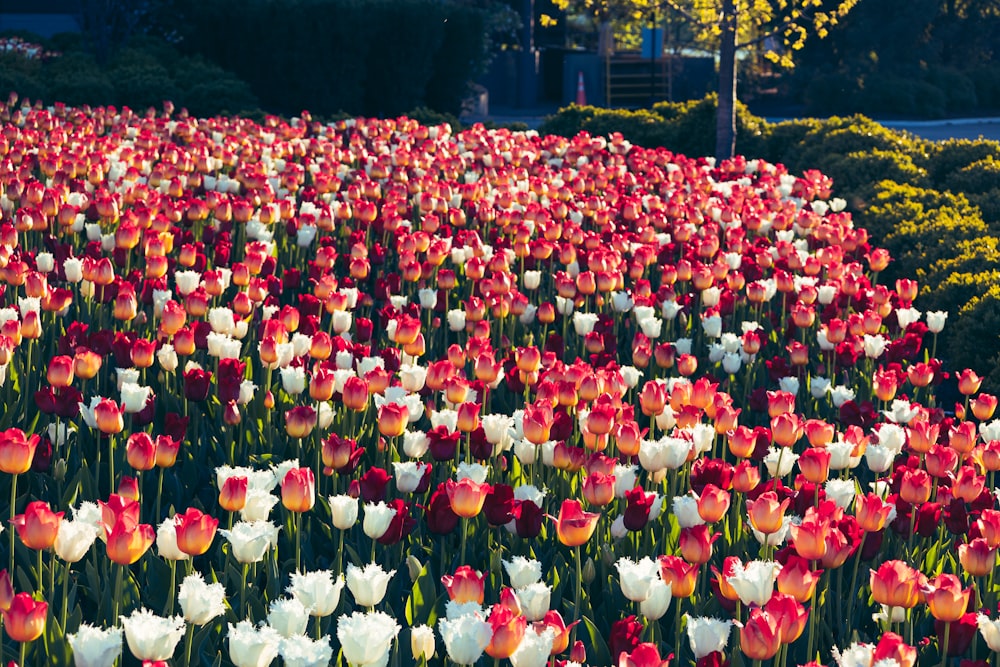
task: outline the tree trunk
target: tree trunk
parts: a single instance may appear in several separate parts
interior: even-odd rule
[[[611,22],[607,20],[603,20],[599,23],[598,36],[598,55],[605,58],[614,54],[614,35]]]
[[[736,10],[734,0],[723,0],[722,5],[721,40],[720,48],[718,101],[716,123],[717,137],[715,155],[718,160],[732,158],[735,152],[736,130],[735,108],[737,83],[736,74],[737,61],[736,56]]]

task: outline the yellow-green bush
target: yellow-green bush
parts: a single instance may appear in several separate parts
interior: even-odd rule
[[[947,366],[953,369],[972,368],[985,377],[984,389],[995,391],[1000,385],[1000,282],[988,282],[991,276],[980,273],[976,278],[989,286],[981,295],[970,298],[957,312],[953,311],[945,330],[945,340],[944,355]]]
[[[991,156],[1000,157],[1000,142],[985,140],[952,139],[933,143],[929,148],[928,159],[925,165],[932,185],[937,188],[947,188],[946,181],[952,174],[973,163]]]

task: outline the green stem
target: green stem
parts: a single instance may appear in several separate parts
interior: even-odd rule
[[[45,594],[43,581],[44,571],[42,549],[36,549],[36,579],[38,592],[44,600],[45,598]]]
[[[242,563],[243,584],[240,591],[240,612],[245,618],[249,618],[249,610],[246,603],[246,592],[249,585],[248,580],[249,567],[248,563]]]
[[[60,618],[61,622],[61,626],[64,633],[66,632],[66,627],[68,611],[68,598],[70,571],[70,567],[69,562],[65,564],[62,589],[61,606],[61,614]]]
[[[346,531],[340,530],[339,533],[335,572],[335,576],[338,578],[343,571],[343,563],[344,533]]]
[[[185,660],[184,664],[188,667],[190,667],[194,633],[194,624],[188,622],[185,635]]]
[[[8,530],[9,538],[9,558],[8,575],[12,578],[14,577],[15,551],[15,535],[16,531],[13,526],[14,518],[16,514],[16,488],[18,475],[14,473],[11,483],[10,506],[10,512],[11,526]]]
[[[169,560],[170,578],[170,583],[168,595],[168,600],[166,612],[166,616],[169,617],[173,615],[175,605],[176,587],[176,561],[172,560]]]
[[[853,610],[854,602],[858,592],[856,587],[857,581],[857,577],[867,534],[863,533],[859,543],[854,564],[852,570],[847,605],[847,613],[845,619],[848,628],[853,627]]]
[[[114,434],[108,433],[109,451],[108,463],[110,480],[110,493],[116,493],[115,476],[115,457]]]
[[[583,583],[582,576],[581,549],[579,545],[575,545],[574,549],[576,572],[576,583],[574,595],[574,621],[579,621],[581,617],[580,606]],[[576,634],[577,626],[575,624],[571,632],[570,646],[574,645],[576,640]]]
[[[123,596],[123,571],[125,566],[120,564],[116,564],[115,577],[115,593],[113,601],[112,614],[112,622],[115,627],[120,627],[119,613],[121,601]]]
[[[296,572],[302,573],[301,572],[301,513],[295,511],[294,516],[294,521],[296,536],[296,550],[295,554],[296,562]]]
[[[809,622],[807,646],[807,651],[806,655],[807,661],[812,661],[814,654],[816,622],[818,617],[816,608],[817,588],[818,587],[814,586],[812,592],[810,600]],[[815,561],[810,561],[810,569],[815,570]]]
[[[941,658],[940,667],[946,667],[947,663],[947,654],[950,637],[950,630],[951,622],[944,622],[944,634],[941,649]]]
[[[160,467],[158,471],[157,491],[156,498],[155,508],[154,525],[158,525],[161,518],[161,503],[163,484],[164,472],[164,468]]]
[[[462,517],[461,521],[462,525],[461,530],[461,535],[460,558],[458,565],[460,566],[465,564],[466,547],[468,528],[468,517]]]

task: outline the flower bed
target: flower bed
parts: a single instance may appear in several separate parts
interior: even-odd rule
[[[1000,531],[992,479],[1000,464],[995,403],[971,370],[958,377],[964,400],[949,413],[935,404],[934,385],[943,379],[935,348],[947,314],[914,310],[915,281],[878,282],[890,259],[852,222],[828,177],[743,158],[721,163],[632,146],[620,136],[565,138],[474,127],[460,133],[403,119],[346,121],[205,119],[105,108],[9,109],[4,113],[0,242],[4,307],[0,311],[3,412],[0,465],[10,500],[6,576],[0,576],[7,657],[19,652],[20,664],[111,665],[126,642],[124,663],[265,665],[281,655],[287,665],[473,663],[626,665],[837,662],[843,666],[978,659],[1000,645],[993,574]]]

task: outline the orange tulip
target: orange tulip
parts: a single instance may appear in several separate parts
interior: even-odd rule
[[[379,409],[377,422],[379,431],[384,437],[397,437],[401,435],[405,432],[409,417],[408,409],[404,406],[393,403],[386,403]]]
[[[108,557],[114,562],[121,565],[131,565],[144,555],[155,539],[155,531],[150,524],[138,524],[126,518],[122,518],[114,523],[110,529],[105,525],[107,540],[106,548]],[[138,508],[138,502],[134,505]]]
[[[814,570],[810,569],[809,561],[798,556],[790,555],[788,560],[779,572],[776,580],[778,592],[789,595],[799,602],[804,602],[810,599],[819,581],[823,570]]]
[[[574,499],[565,499],[562,504],[556,521],[557,537],[564,546],[580,546],[589,541],[595,530],[600,514],[584,512],[580,502]]]
[[[130,435],[126,443],[126,457],[129,464],[134,470],[143,471],[147,471],[153,469],[156,464],[156,445],[152,438],[148,434],[143,431],[139,431]]]
[[[155,439],[156,451],[156,466],[160,468],[168,468],[175,465],[181,442],[165,435],[160,435]]]
[[[897,607],[907,609],[913,608],[919,600],[919,591],[921,584],[926,584],[926,577],[902,561],[896,560],[885,561],[877,570],[870,570],[870,588],[875,601],[888,607]]]
[[[745,656],[753,660],[767,660],[774,656],[780,646],[781,633],[778,624],[778,619],[773,615],[759,608],[753,608],[750,612],[747,620],[740,630],[740,647]]]
[[[689,563],[680,557],[664,555],[659,558],[661,579],[671,587],[671,595],[675,598],[684,598],[689,597],[693,594],[697,581],[697,577],[700,565],[696,563]]]
[[[183,552],[191,556],[203,555],[209,549],[215,536],[219,521],[195,508],[190,508],[183,514],[177,514],[174,518],[177,546]]]
[[[931,587],[925,590],[929,610],[935,619],[946,622],[955,622],[962,618],[968,607],[971,589],[962,589],[961,579],[952,574],[942,573],[929,582]]]
[[[36,448],[40,440],[40,436],[36,434],[28,436],[21,430],[16,428],[12,428],[0,433],[0,470],[9,474],[21,474],[26,472],[30,469]]]
[[[958,552],[959,560],[964,571],[973,576],[984,576],[993,570],[996,564],[996,549],[990,547],[986,539],[982,537],[978,537],[965,544],[958,545]]]
[[[507,607],[498,604],[493,607],[488,620],[492,630],[492,639],[485,649],[486,653],[495,659],[507,659],[515,652],[523,639],[527,624],[527,618],[520,613],[516,613]]]
[[[450,600],[459,604],[469,602],[483,603],[485,591],[485,575],[467,565],[462,565],[455,571],[454,575],[445,575],[441,577],[441,581],[445,588]]]
[[[285,412],[285,426],[286,432],[290,437],[302,439],[308,437],[312,432],[317,422],[317,414],[316,409],[311,406],[297,406]]]
[[[711,559],[713,551],[713,543],[723,535],[720,533],[710,534],[708,524],[702,524],[681,529],[678,544],[681,556],[687,562],[700,565],[707,562]]]
[[[731,500],[729,492],[712,484],[707,484],[702,491],[698,498],[697,505],[698,513],[701,519],[707,523],[714,523],[722,519],[729,509]]]
[[[222,508],[230,512],[240,511],[245,507],[248,484],[248,478],[244,476],[234,476],[226,479],[219,493],[219,503]]]
[[[47,381],[54,387],[67,387],[71,385],[74,378],[74,367],[73,358],[65,355],[60,355],[52,358],[49,362],[46,373]]]
[[[762,533],[767,534],[775,533],[781,529],[785,512],[791,501],[789,497],[779,503],[776,492],[768,491],[758,496],[757,500],[748,500],[746,504],[750,522],[755,529]]]
[[[41,501],[32,501],[26,508],[24,513],[13,517],[11,521],[24,545],[29,548],[39,550],[49,549],[54,543],[58,532],[60,521],[64,515],[63,511],[56,513],[52,512],[47,502]]]
[[[828,517],[820,517],[815,511],[807,511],[806,515],[800,525],[790,525],[790,536],[796,552],[799,556],[808,560],[819,560],[827,553],[826,537],[832,528]]]
[[[789,595],[779,592],[774,594],[764,607],[766,612],[776,619],[779,635],[779,641],[783,644],[789,644],[797,640],[803,632],[810,612],[803,607],[800,601]]]
[[[819,447],[811,447],[803,452],[797,461],[799,468],[806,480],[814,484],[821,484],[825,482],[829,475],[831,452],[825,448]]]
[[[310,510],[315,504],[315,481],[314,474],[311,468],[293,468],[287,472],[281,484],[282,505],[290,511],[302,513]]]
[[[95,408],[94,415],[98,429],[105,434],[116,434],[121,432],[124,428],[124,422],[121,408],[112,399],[102,399]]]
[[[886,503],[877,494],[871,493],[864,496],[857,496],[855,503],[855,516],[860,528],[868,532],[876,532],[883,529],[886,521],[894,506]]]
[[[14,596],[9,608],[3,612],[4,626],[9,637],[16,642],[24,643],[33,641],[41,636],[44,631],[49,605],[45,602],[35,601],[30,594],[23,592]]]
[[[460,517],[469,518],[477,516],[481,511],[486,497],[492,489],[489,484],[480,484],[469,478],[464,478],[456,482],[450,479],[445,482],[445,489],[453,512]]]

